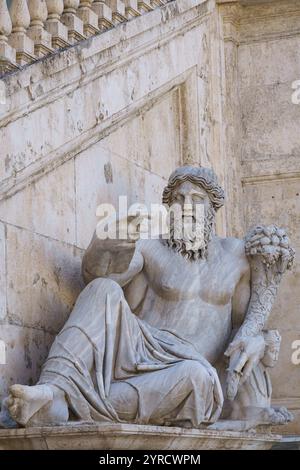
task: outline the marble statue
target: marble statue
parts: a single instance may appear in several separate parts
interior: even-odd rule
[[[95,234],[84,256],[82,270],[87,285],[80,295],[68,320],[54,342],[44,365],[38,382],[35,386],[13,385],[4,405],[13,420],[21,426],[60,425],[69,422],[129,422],[139,424],[167,425],[198,428],[202,426],[230,427],[230,423],[243,423],[244,429],[261,424],[284,424],[292,419],[288,410],[271,408],[271,386],[267,368],[275,365],[280,345],[279,332],[266,331],[265,326],[271,310],[282,275],[292,264],[294,253],[290,247],[285,231],[275,226],[258,226],[251,230],[244,240],[217,237],[215,233],[215,214],[224,205],[224,193],[213,171],[207,168],[183,166],[173,172],[163,193],[163,203],[170,207],[175,201],[183,210],[185,232],[179,238],[171,225],[169,238],[159,237],[155,239],[101,240]],[[205,222],[195,230],[195,211],[201,204],[203,209]]]

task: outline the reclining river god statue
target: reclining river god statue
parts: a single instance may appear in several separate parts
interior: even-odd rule
[[[83,258],[82,272],[87,285],[80,295],[65,325],[54,341],[36,386],[13,385],[3,407],[19,426],[61,425],[69,421],[100,422],[126,422],[140,424],[166,425],[198,428],[209,425],[214,428],[245,429],[262,424],[283,424],[291,420],[292,416],[285,408],[275,409],[271,407],[271,384],[267,369],[276,365],[280,344],[280,336],[277,331],[265,329],[282,275],[292,265],[294,253],[284,230],[274,225],[268,226],[259,225],[251,229],[244,240],[217,237],[215,233],[215,214],[224,205],[224,192],[212,170],[201,167],[183,166],[173,172],[163,193],[163,202],[168,208],[176,203],[182,210],[184,233],[179,236],[170,217],[170,237],[129,240],[101,240],[95,234]],[[197,221],[196,213],[199,208],[204,216],[202,222]]]

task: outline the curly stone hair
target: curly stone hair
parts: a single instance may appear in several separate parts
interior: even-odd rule
[[[225,195],[224,191],[218,183],[217,178],[213,170],[203,167],[183,166],[177,168],[169,177],[168,183],[163,192],[162,198],[162,202],[170,206],[172,204],[173,194],[174,190],[183,182],[188,181],[202,187],[208,194],[215,212],[224,205]]]

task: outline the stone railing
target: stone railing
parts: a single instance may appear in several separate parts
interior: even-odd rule
[[[148,12],[168,2],[169,0],[50,0],[11,0],[9,8],[6,0],[0,0],[0,76],[46,56],[61,48],[65,48],[94,35],[98,34],[132,18]]]

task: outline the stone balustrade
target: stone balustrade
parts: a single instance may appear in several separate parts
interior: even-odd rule
[[[153,10],[155,8],[161,6],[171,0],[11,0],[9,9],[6,0],[0,0],[0,76],[8,72],[14,71],[23,66],[29,64],[58,50],[72,45],[92,36],[99,34],[124,22]]]

